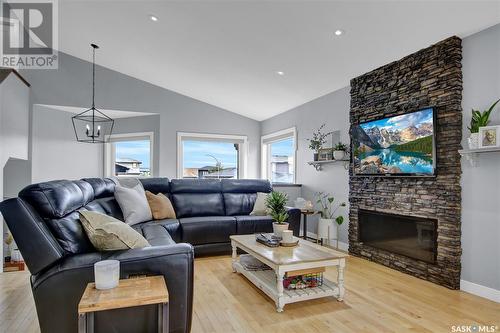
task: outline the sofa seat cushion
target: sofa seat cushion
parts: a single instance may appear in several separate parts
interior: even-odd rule
[[[149,221],[151,222],[146,222],[138,224],[132,226],[132,228],[141,234],[148,241],[151,246],[157,246],[172,245],[176,243],[172,238],[165,226],[154,221]]]
[[[237,234],[248,234],[266,232],[272,232],[273,230],[272,223],[274,222],[270,216],[251,216],[247,215],[245,216],[235,216],[236,222]]]
[[[222,242],[230,242],[229,236],[236,234],[236,220],[234,217],[224,216],[208,216],[206,217],[197,217],[183,218],[179,219],[182,231],[182,241],[195,245]]]

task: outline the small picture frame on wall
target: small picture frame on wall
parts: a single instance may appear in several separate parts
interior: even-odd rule
[[[333,148],[322,148],[324,149],[320,149],[318,153],[318,161],[326,161],[333,160]]]
[[[485,127],[480,127],[479,130],[479,148],[491,148],[500,147],[500,126],[487,126]]]

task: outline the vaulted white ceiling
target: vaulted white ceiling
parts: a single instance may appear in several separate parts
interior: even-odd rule
[[[90,61],[90,41],[100,44],[97,63],[140,79],[257,120],[263,120],[348,85],[350,79],[450,36],[465,37],[500,22],[500,1],[304,1],[116,1],[75,1],[59,0],[59,50]],[[337,38],[333,32],[341,28],[345,33]],[[157,22],[150,21],[150,14],[159,18]]]

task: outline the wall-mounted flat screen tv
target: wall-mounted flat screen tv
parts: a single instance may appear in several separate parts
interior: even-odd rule
[[[436,157],[435,146],[435,108],[427,108],[418,111],[372,121],[366,122],[353,126],[351,133],[352,154],[354,171],[354,175],[399,176],[435,176]]]

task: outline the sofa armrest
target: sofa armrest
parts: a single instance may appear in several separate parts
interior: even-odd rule
[[[100,260],[115,259],[120,261],[120,278],[126,278],[136,275],[163,275],[169,290],[170,332],[189,332],[191,327],[193,292],[193,262],[194,254],[193,247],[189,244],[182,243],[168,246],[158,246],[120,251],[100,252],[77,255],[65,258],[49,269],[32,277],[32,287],[42,332],[71,332],[77,330],[77,307],[87,283],[94,281],[94,263]],[[157,328],[151,322],[156,323],[156,313],[154,308],[130,308],[98,313],[96,319],[96,332],[123,331],[132,330],[132,327],[145,332],[153,331]],[[116,313],[120,313],[118,321]],[[60,318],[57,322],[52,318]]]
[[[299,237],[300,229],[301,217],[301,213],[300,209],[292,207],[286,207],[288,216],[289,229],[293,231],[293,235],[297,237]]]

